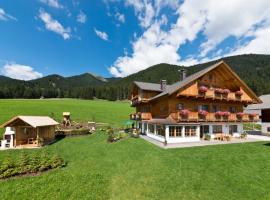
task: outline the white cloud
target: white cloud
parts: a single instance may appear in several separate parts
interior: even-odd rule
[[[1,69],[1,73],[5,76],[16,79],[23,80],[30,80],[39,78],[43,76],[42,73],[40,73],[36,71],[31,67],[30,66],[13,63],[7,63],[9,64],[5,64]]]
[[[103,40],[108,41],[108,36],[106,32],[101,32],[103,31],[97,30],[95,27],[94,30],[97,36]]]
[[[208,0],[186,0],[181,4],[176,0],[126,0],[125,6],[132,6],[143,30],[143,34],[132,41],[132,50],[131,54],[118,57],[109,70],[114,76],[125,76],[139,71],[157,63],[166,62],[176,64],[194,64],[206,61],[226,55],[231,55],[243,53],[270,53],[270,23],[264,23],[265,21],[270,22],[270,9],[268,0],[260,0],[256,1],[250,0],[228,0],[224,1]],[[197,38],[200,32],[206,39],[198,48],[198,54],[190,55],[186,59],[181,58],[182,45],[189,41],[192,42]],[[228,48],[222,49],[216,49],[219,44],[229,37],[233,37],[239,40],[238,45],[234,48],[230,47],[228,52]],[[167,18],[164,14],[168,14],[168,12],[162,12],[163,7],[168,7],[172,10],[169,14],[173,13],[177,18],[176,22],[171,21],[164,29],[164,24],[166,24]],[[247,41],[242,45],[241,41]]]
[[[0,20],[6,21],[11,20],[13,20],[17,21],[18,20],[14,17],[8,14],[3,10],[5,9],[0,8]]]
[[[40,9],[39,13],[39,17],[45,24],[46,29],[56,33],[60,35],[66,40],[71,38],[71,30],[68,26],[68,28],[64,28],[58,21],[52,18],[50,14],[46,12],[41,9]]]
[[[81,23],[85,23],[87,21],[87,17],[86,14],[81,11],[80,12],[77,16],[77,22]]]
[[[58,0],[40,0],[40,2],[44,3],[51,7],[55,8],[60,9],[64,8],[64,6],[60,4]]]
[[[118,12],[116,12],[115,17],[119,22],[124,23],[125,23],[125,15]]]
[[[251,34],[253,37],[253,39],[242,45],[239,45],[229,53],[226,56],[232,55],[245,54],[255,53],[260,54],[270,54],[270,45],[269,47],[270,39],[270,19],[269,17],[269,22],[267,23],[263,26],[258,29],[254,30]]]

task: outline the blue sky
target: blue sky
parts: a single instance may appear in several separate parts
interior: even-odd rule
[[[51,74],[59,74],[65,76],[75,75],[88,72],[107,77],[114,76],[126,76],[146,68],[152,65],[163,62],[182,65],[190,65],[215,59],[225,56],[249,53],[259,53],[270,54],[270,9],[269,2],[265,0],[252,1],[246,0],[229,0],[225,2],[210,0],[192,0],[186,1],[174,0],[66,0],[0,0],[0,73],[13,78],[28,80]]]

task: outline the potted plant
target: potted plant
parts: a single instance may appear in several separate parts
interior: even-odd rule
[[[199,113],[200,116],[205,117],[208,115],[208,111],[202,110],[200,110]]]
[[[205,86],[201,86],[199,87],[199,91],[201,94],[205,94],[208,90],[209,89]]]
[[[240,90],[235,92],[236,96],[242,96],[243,94],[244,93]]]
[[[228,95],[230,92],[230,90],[228,89],[223,89],[222,94]]]
[[[208,141],[212,140],[211,139],[211,135],[209,134],[205,134],[204,139]]]
[[[215,112],[215,115],[221,117],[219,116],[223,116],[223,112],[222,111],[219,111]]]
[[[245,114],[243,112],[240,112],[236,113],[236,118],[237,116],[238,120],[242,120],[242,118],[243,118]]]
[[[226,111],[224,113],[223,111],[223,116],[224,116],[228,117],[230,114],[230,112]]]
[[[184,116],[188,116],[190,113],[191,112],[187,109],[183,109],[180,111],[180,115]]]
[[[223,89],[221,88],[216,88],[215,91],[216,94],[223,94]]]

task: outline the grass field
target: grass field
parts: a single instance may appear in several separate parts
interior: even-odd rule
[[[1,124],[8,120],[17,115],[41,115],[54,116],[60,123],[62,119],[62,114],[64,111],[71,112],[71,116],[72,120],[77,121],[92,121],[108,123],[114,126],[122,126],[125,120],[129,119],[129,115],[133,110],[128,103],[120,102],[112,102],[100,100],[93,101],[85,100],[65,99],[39,100],[12,100],[0,100],[0,122]]]
[[[180,149],[161,149],[141,139],[130,138],[111,144],[106,143],[107,135],[102,132],[98,132],[93,135],[69,138],[65,138],[54,144],[41,149],[0,151],[0,161],[8,157],[15,158],[19,156],[22,151],[29,153],[47,151],[58,154],[68,162],[66,167],[47,172],[39,176],[31,177],[23,177],[0,181],[0,189],[1,199],[113,199],[117,200],[136,199],[243,199],[270,199],[270,144],[265,142],[223,145]],[[3,104],[8,105],[9,109],[5,108],[5,114],[10,116],[1,116],[1,122],[15,114],[48,114],[52,108],[55,114],[59,112],[59,119],[63,108],[70,111],[81,120],[86,120],[95,112],[97,121],[103,121],[104,114],[104,122],[111,122],[116,125],[121,125],[122,121],[126,119],[126,115],[130,110],[128,104],[96,101],[65,100],[61,101],[7,101],[1,101],[1,111]],[[107,115],[116,111],[115,115],[109,116]],[[34,109],[39,107],[39,111]]]

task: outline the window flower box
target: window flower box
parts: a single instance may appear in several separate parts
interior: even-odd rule
[[[223,111],[223,116],[227,117],[230,116],[230,112],[226,111],[224,113]]]
[[[219,111],[215,112],[215,115],[221,117],[219,116],[223,116],[223,112],[222,111]]]
[[[240,91],[236,91],[235,94],[237,96],[242,96],[243,94],[243,92],[239,90]]]
[[[223,94],[223,89],[221,88],[216,88],[215,91],[216,94]]]
[[[223,89],[222,94],[228,95],[230,92],[230,90],[228,89]]]
[[[251,117],[254,118],[258,115],[256,113],[252,113],[248,115]]]
[[[191,112],[187,109],[184,109],[180,111],[180,115],[184,116],[188,116],[190,113]]]
[[[239,118],[243,118],[244,114],[243,112],[239,112],[235,115]]]
[[[208,90],[209,89],[205,86],[200,86],[199,88],[199,92],[205,94]]]
[[[200,110],[199,113],[199,115],[204,117],[208,115],[208,111],[202,110]]]

